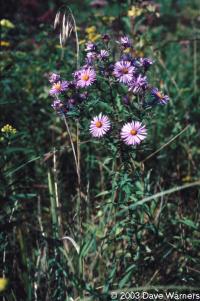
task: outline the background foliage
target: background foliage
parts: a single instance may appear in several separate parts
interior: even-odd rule
[[[139,287],[154,286],[198,287],[200,279],[199,244],[199,196],[198,185],[185,189],[176,189],[177,186],[186,186],[199,180],[199,65],[199,1],[175,0],[156,1],[156,9],[144,9],[145,1],[111,1],[102,8],[94,8],[89,1],[72,1],[66,2],[72,10],[77,23],[81,50],[85,49],[83,42],[92,38],[98,40],[98,35],[108,32],[116,39],[123,33],[129,34],[134,41],[138,53],[152,57],[156,62],[153,68],[152,82],[167,90],[171,100],[167,107],[157,107],[152,117],[151,126],[148,130],[147,144],[135,154],[133,161],[122,167],[119,158],[113,156],[114,146],[110,145],[108,150],[102,143],[92,140],[87,130],[88,120],[80,125],[81,177],[82,181],[81,196],[77,190],[77,179],[69,139],[63,122],[53,111],[50,105],[48,75],[52,71],[58,71],[67,78],[76,67],[75,50],[75,38],[73,34],[68,41],[62,58],[57,34],[53,30],[53,20],[57,9],[67,1],[30,1],[20,0],[2,4],[2,19],[10,20],[12,25],[1,24],[1,111],[0,128],[9,123],[17,132],[1,132],[0,187],[1,202],[0,219],[0,233],[1,275],[9,279],[10,284],[6,290],[2,289],[3,298],[10,301],[39,300],[110,300],[110,291],[135,289]],[[72,117],[69,122],[72,133],[72,139],[76,139],[76,126]],[[95,26],[92,37],[89,28]],[[153,153],[162,146],[159,152]]]

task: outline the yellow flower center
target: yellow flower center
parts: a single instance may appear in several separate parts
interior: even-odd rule
[[[58,91],[62,90],[61,89],[61,84],[60,83],[56,83],[55,85],[54,83],[54,88]]]
[[[89,77],[89,75],[87,74],[83,74],[81,78],[83,79],[81,80],[88,81]]]
[[[134,136],[137,135],[137,131],[134,129],[133,128],[130,132],[130,134]]]
[[[123,69],[122,67],[122,73],[124,74],[128,74],[128,68],[124,67]]]
[[[102,122],[98,121],[95,123],[95,124],[97,128],[101,128],[102,126]]]
[[[159,91],[155,94],[161,99],[163,98],[163,94]]]

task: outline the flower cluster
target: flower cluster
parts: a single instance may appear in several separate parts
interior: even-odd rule
[[[2,142],[8,139],[8,140],[14,137],[17,132],[17,130],[9,124],[7,124],[3,126],[0,130],[2,134],[1,136],[0,134],[0,142]]]
[[[112,88],[120,95],[123,104],[129,105],[131,101],[131,96],[137,98],[142,107],[157,105],[166,105],[170,98],[157,88],[150,85],[148,78],[148,71],[153,63],[152,59],[144,57],[137,57],[133,55],[134,51],[131,40],[126,36],[122,36],[117,42],[120,51],[120,55],[117,60],[114,60],[112,50],[110,45],[112,41],[109,34],[102,35],[102,42],[97,45],[92,41],[87,42],[85,46],[85,60],[83,65],[80,69],[76,70],[72,73],[71,79],[67,81],[62,79],[58,73],[51,73],[49,80],[52,86],[49,93],[54,99],[52,106],[55,111],[60,115],[68,116],[69,110],[79,108],[81,104],[89,98],[89,92],[92,91],[98,94],[102,92],[101,87],[102,82],[106,85],[109,92],[112,96]],[[146,126],[141,122],[137,120],[133,120],[123,124],[121,130],[120,137],[123,142],[128,145],[136,145],[146,138],[147,134]],[[107,115],[101,113],[92,119],[89,130],[93,137],[100,138],[107,134],[111,127],[111,122]],[[113,97],[111,105],[115,111],[115,96]],[[106,94],[107,92],[103,90]]]
[[[10,29],[16,28],[15,27],[15,26],[10,20],[6,19],[1,19],[0,21],[0,25],[3,27]]]
[[[96,32],[96,27],[94,26],[89,26],[91,27],[87,27],[85,30],[85,31],[87,35],[87,40],[95,42],[97,40],[102,36]]]
[[[11,135],[16,134],[17,130],[9,124],[4,125],[1,129],[1,131],[2,133]]]
[[[154,3],[150,1],[142,1],[142,2],[132,6],[128,11],[128,15],[130,18],[134,18],[138,17],[142,15],[145,15],[145,12],[148,16],[155,15],[157,17],[159,17],[160,16],[159,11],[159,4]]]
[[[53,73],[49,76],[49,81],[52,85],[51,90],[50,88],[49,94],[54,97],[54,100],[52,104],[52,108],[61,116],[66,115],[74,106],[83,102],[87,97],[87,92],[85,92],[79,93],[77,89],[80,87],[86,87],[90,85],[91,83],[95,78],[95,72],[91,73],[93,72],[89,68],[85,68],[74,73],[74,80],[70,81],[62,80],[59,74]]]

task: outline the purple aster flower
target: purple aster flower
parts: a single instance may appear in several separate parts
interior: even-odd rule
[[[50,74],[49,78],[49,82],[52,84],[57,82],[60,81],[60,75],[55,73],[51,73],[53,74]]]
[[[68,83],[68,89],[70,89],[74,90],[76,87],[76,81],[74,80],[70,81]],[[73,75],[74,75],[74,74],[73,73]]]
[[[104,43],[108,43],[110,40],[110,36],[108,34],[104,34],[102,37],[102,39]]]
[[[158,90],[158,88],[152,88],[151,93],[152,97],[153,95],[154,100],[158,101],[159,104],[164,105],[168,103],[169,101],[169,97],[168,95],[164,95],[161,91]]]
[[[85,51],[93,52],[96,51],[97,46],[95,46],[97,45],[91,42],[88,42],[86,45]]]
[[[51,106],[56,110],[62,108],[63,104],[61,100],[57,99],[55,100],[54,100]]]
[[[131,121],[133,122],[127,123],[122,127],[121,132],[121,138],[125,144],[129,145],[133,145],[140,144],[141,141],[145,139],[147,135],[147,131],[145,125],[144,126],[141,122],[135,121]]]
[[[106,77],[113,76],[114,66],[113,64],[109,64],[109,65],[105,67],[106,66],[100,66],[98,67],[99,71],[102,75]]]
[[[140,68],[141,67],[141,63],[140,63],[139,59],[133,58],[131,60],[133,66],[137,68]]]
[[[132,60],[133,60],[131,55],[127,53],[123,53],[120,57],[120,60],[123,61],[128,61],[132,62]]]
[[[129,38],[130,37],[125,36],[123,37],[121,37],[119,42],[118,43],[125,48],[127,48],[131,47],[131,42]]]
[[[77,103],[77,99],[74,97],[70,97],[68,100],[68,104],[69,108],[73,108]]]
[[[88,93],[86,92],[79,94],[78,93],[71,95],[69,99],[67,100],[68,108],[70,109],[86,100],[88,95]]]
[[[77,78],[77,87],[81,87],[82,88],[90,86],[96,79],[96,72],[90,67],[89,67],[78,71]]]
[[[98,56],[101,60],[106,60],[109,56],[109,52],[106,50],[100,50],[100,52]]]
[[[140,58],[139,60],[139,64],[140,63],[143,68],[144,66],[144,69],[146,72],[153,63],[153,61],[149,58]]]
[[[135,94],[140,94],[146,89],[148,84],[147,79],[147,77],[145,76],[143,76],[140,74],[132,80],[129,85],[129,91],[131,91]]]
[[[50,95],[54,95],[59,94],[62,92],[66,91],[68,88],[68,82],[66,81],[59,81],[55,83],[54,83],[51,89],[50,90]]]
[[[81,74],[81,70],[76,70],[73,74],[74,79],[75,81],[78,80]]]
[[[86,91],[80,94],[79,95],[79,100],[80,102],[85,101],[88,97],[88,92]]]
[[[114,71],[113,73],[116,78],[121,82],[125,84],[128,84],[133,78],[133,74],[135,70],[135,69],[131,64],[131,62],[127,61],[117,61],[114,67]]]
[[[110,66],[107,67],[108,72],[111,74],[113,73],[115,65],[112,63],[108,65]]]
[[[86,56],[86,60],[87,64],[92,64],[95,60],[97,58],[97,54],[94,52],[88,52]]]
[[[60,115],[67,113],[67,111],[68,111],[66,106],[61,100],[57,99],[53,101],[52,105],[51,105],[54,110]]]
[[[99,138],[105,135],[109,130],[111,126],[110,120],[109,119],[106,115],[102,115],[102,113],[98,114],[100,115],[94,117],[91,122],[90,124],[90,128],[89,129],[92,136],[95,137]]]
[[[110,74],[107,69],[108,68],[106,68],[102,66],[98,66],[98,70],[100,74],[106,77],[108,77]]]

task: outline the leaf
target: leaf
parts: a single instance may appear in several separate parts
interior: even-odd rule
[[[132,270],[127,273],[125,275],[120,281],[119,284],[119,288],[121,288],[125,287],[125,285],[130,279],[132,274]]]
[[[153,200],[157,198],[161,197],[165,195],[171,194],[178,191],[190,188],[191,187],[200,186],[200,182],[199,180],[194,182],[180,186],[174,187],[164,191],[160,192],[148,197],[146,197],[139,201],[131,205],[126,207],[126,208],[121,211],[124,212],[130,209],[134,209],[139,206],[144,204],[145,203]],[[132,197],[131,198],[132,200]]]
[[[107,195],[111,193],[110,191],[104,191],[100,193],[95,196],[95,198],[102,196]]]
[[[88,255],[90,249],[94,241],[94,237],[93,237],[89,240],[82,246],[81,247],[79,254],[80,258],[82,258],[86,256],[87,255]]]
[[[16,194],[11,196],[10,198],[13,200],[18,200],[21,199],[19,200],[26,199],[31,199],[36,197],[38,195],[35,193],[28,193],[26,194]]]
[[[186,219],[182,219],[184,220],[179,220],[180,223],[187,225],[187,226],[196,230],[198,229],[198,226],[196,225],[195,224],[192,220]]]

